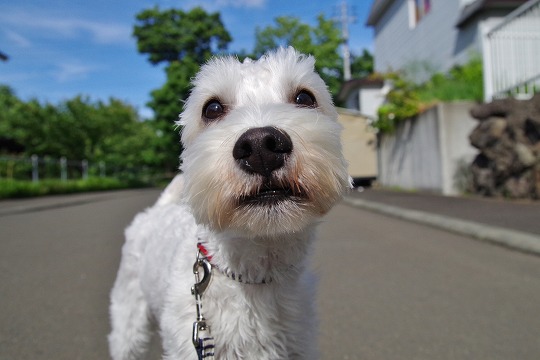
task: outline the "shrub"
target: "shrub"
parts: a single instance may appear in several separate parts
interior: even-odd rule
[[[419,85],[406,79],[405,75],[398,73],[388,73],[385,77],[392,85],[392,90],[387,94],[386,101],[378,110],[378,120],[374,122],[373,126],[382,132],[392,132],[397,122],[414,116],[436,103],[440,101],[471,100],[481,101],[483,97],[483,86],[482,63],[480,57],[472,57],[468,63],[454,67],[446,74],[437,73],[432,76],[429,81]]]
[[[0,179],[0,198],[18,198],[38,196],[60,194],[76,193],[81,192],[113,190],[135,187],[141,187],[142,183],[134,184],[113,178],[105,178],[91,177],[85,180],[69,180],[65,181],[57,180],[42,180],[38,182]]]

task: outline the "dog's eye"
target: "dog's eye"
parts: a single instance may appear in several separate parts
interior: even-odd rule
[[[305,107],[314,108],[318,105],[317,104],[316,100],[312,93],[306,90],[301,90],[297,94],[296,93],[295,104],[300,107]]]
[[[203,111],[203,117],[207,120],[214,120],[219,118],[224,115],[225,111],[224,107],[218,100],[212,99],[214,100],[211,100],[204,106]]]

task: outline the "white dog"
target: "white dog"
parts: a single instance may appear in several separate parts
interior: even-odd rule
[[[323,81],[314,71],[314,59],[289,48],[270,53],[256,61],[247,60],[241,63],[234,57],[215,58],[204,66],[194,80],[194,87],[181,116],[183,151],[181,169],[183,173],[171,183],[154,206],[137,216],[127,230],[121,264],[111,296],[112,331],[108,338],[113,359],[138,359],[143,356],[150,336],[152,319],[159,325],[166,359],[314,359],[318,358],[317,333],[314,304],[315,282],[307,263],[317,223],[340,199],[350,182],[340,143],[341,128],[329,93]]]

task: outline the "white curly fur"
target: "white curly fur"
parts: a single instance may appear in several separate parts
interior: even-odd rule
[[[197,251],[196,244],[201,239],[212,256],[213,271],[212,280],[203,297],[203,310],[215,341],[215,359],[318,359],[316,316],[314,307],[315,281],[308,264],[316,223],[341,197],[350,184],[345,161],[342,156],[337,115],[324,82],[314,71],[314,59],[289,48],[272,52],[257,61],[246,60],[242,63],[232,57],[215,58],[203,66],[194,80],[194,87],[181,116],[183,151],[181,174],[169,185],[155,205],[137,216],[127,230],[119,272],[111,294],[111,312],[112,331],[109,338],[111,356],[114,360],[139,359],[143,357],[150,335],[152,318],[158,324],[166,359],[198,359],[191,340],[196,301],[189,291],[194,282],[193,265]],[[239,206],[239,199],[257,192],[265,180],[263,176],[243,171],[232,155],[236,141],[246,130],[269,126],[290,136],[293,147],[283,166],[272,173],[273,181],[286,187],[301,189],[303,201],[287,200],[261,206]],[[219,99],[226,109],[224,116],[212,122],[202,119],[203,107],[211,99]],[[303,88],[313,94],[317,102],[315,107],[299,107],[294,103],[295,95]],[[244,283],[232,280],[224,273],[242,274]]]

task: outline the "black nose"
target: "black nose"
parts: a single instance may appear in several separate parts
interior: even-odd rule
[[[252,174],[254,173],[269,177],[274,170],[281,168],[284,164],[286,158],[292,151],[293,146],[290,137],[285,132],[273,127],[262,127],[250,129],[240,136],[233,149],[233,156],[244,171]]]

